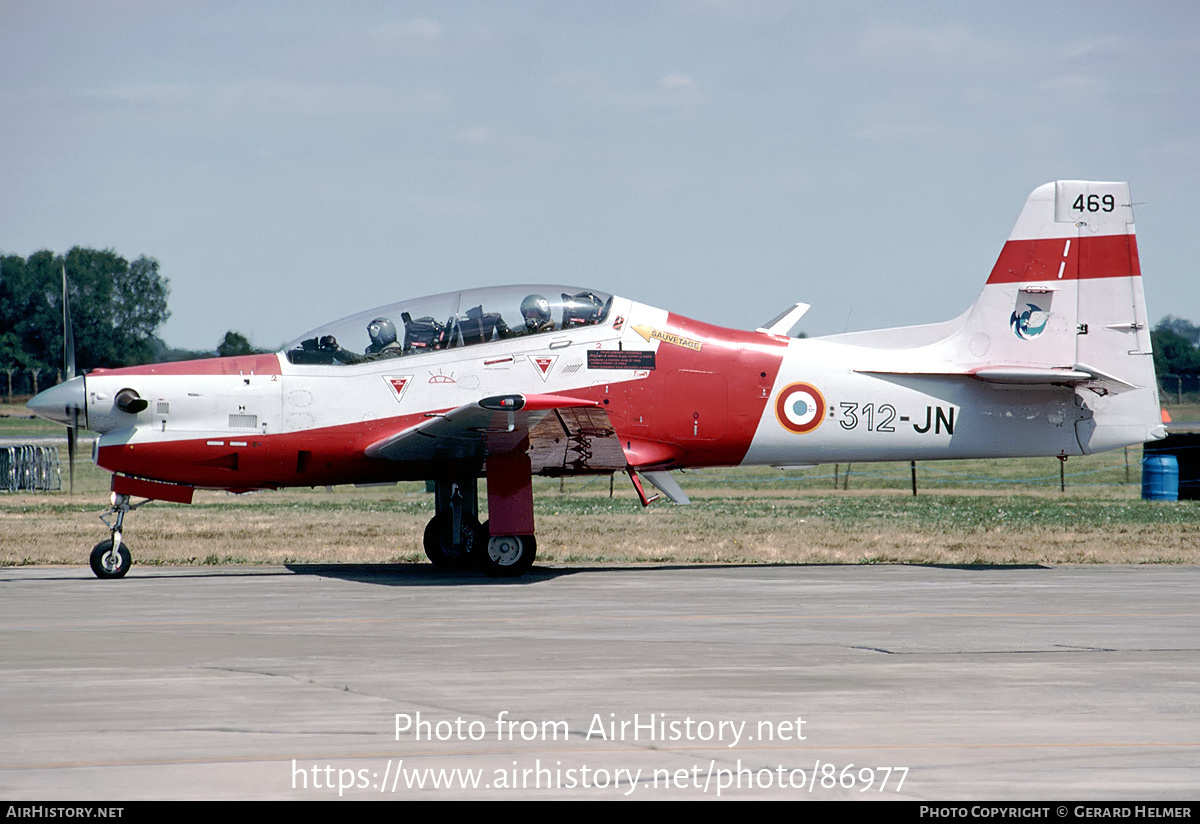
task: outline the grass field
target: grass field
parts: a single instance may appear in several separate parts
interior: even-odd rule
[[[712,469],[676,475],[694,503],[683,508],[663,501],[643,510],[625,477],[618,475],[610,498],[608,477],[534,481],[540,562],[823,563],[1031,564],[1036,563],[1200,563],[1200,509],[1195,502],[1163,503],[1140,500],[1140,448],[1072,459],[1063,467],[1066,491],[1060,492],[1059,462],[1053,458],[919,463],[917,497],[911,496],[909,464],[857,464],[783,472],[772,469]],[[390,487],[287,490],[240,495],[200,491],[193,506],[153,503],[128,516],[125,534],[137,563],[193,564],[342,562],[371,563],[424,561],[420,538],[432,511],[432,498],[419,483]],[[0,565],[85,563],[90,547],[108,534],[96,516],[107,506],[108,475],[89,464],[90,438],[81,442],[74,497],[64,492],[0,494],[0,520],[5,536]],[[60,427],[20,418],[25,409],[0,406],[0,438],[60,434]],[[1200,420],[1200,407],[1171,410],[1175,420]]]

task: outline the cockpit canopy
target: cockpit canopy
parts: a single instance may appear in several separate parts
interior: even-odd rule
[[[310,332],[285,347],[286,356],[293,364],[350,364],[452,348],[601,324],[606,320],[613,296],[588,289],[557,285],[528,285],[480,288],[408,300],[349,316]]]

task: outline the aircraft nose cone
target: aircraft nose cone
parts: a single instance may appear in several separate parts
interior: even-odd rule
[[[27,409],[37,416],[66,425],[73,425],[75,420],[74,412],[78,411],[81,424],[86,410],[84,376],[78,376],[43,391],[32,398],[27,404]]]

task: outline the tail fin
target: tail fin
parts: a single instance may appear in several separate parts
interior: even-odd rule
[[[958,338],[956,362],[980,380],[1013,384],[1064,384],[1075,385],[1081,408],[1093,412],[1076,426],[1081,446],[1086,453],[1163,436],[1129,189],[1127,183],[1060,181],[1041,186],[1029,196],[978,300],[968,312]]]
[[[1075,429],[1080,449],[1086,454],[1164,437],[1128,185],[1110,182],[1061,181],[1041,186],[1030,195],[978,299],[966,313],[948,322],[828,336],[825,341],[873,349],[875,365],[857,371],[878,374],[970,377],[989,383],[1026,387],[1073,387],[1079,412]]]

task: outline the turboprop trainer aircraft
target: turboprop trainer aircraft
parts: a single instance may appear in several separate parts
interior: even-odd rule
[[[42,417],[99,433],[93,460],[113,473],[109,538],[92,550],[91,566],[99,577],[121,577],[132,563],[121,529],[134,497],[190,503],[195,488],[231,491],[424,479],[435,481],[434,513],[424,534],[425,551],[433,564],[452,568],[474,563],[497,575],[518,575],[535,561],[532,477],[627,472],[644,504],[651,502],[642,478],[678,504],[688,500],[669,472],[686,467],[1082,455],[1163,437],[1128,185],[1123,183],[1058,181],[1031,193],[977,301],[957,319],[937,324],[800,339],[787,335],[807,307],[800,303],[754,332],[720,328],[599,291],[574,286],[530,285],[460,291],[405,301],[356,315],[307,333],[278,353],[92,371],[34,396],[28,407]],[[485,476],[489,521],[479,524],[476,483]]]

